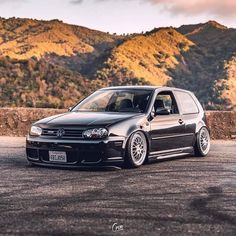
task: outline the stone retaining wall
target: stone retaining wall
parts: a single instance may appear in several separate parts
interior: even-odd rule
[[[211,137],[214,139],[236,139],[236,112],[218,111],[209,111],[207,112],[206,113],[207,117],[208,125],[210,128],[211,133]]]
[[[54,109],[49,109],[29,108],[0,108],[0,136],[24,136],[27,134],[32,123],[43,118],[57,114],[61,113],[66,112],[66,110]]]
[[[19,108],[0,108],[0,136],[25,136],[27,133],[32,123],[42,118],[60,113],[66,112],[66,110],[53,109]],[[229,112],[215,111],[213,112],[207,112],[207,116],[208,124],[211,130],[211,135],[213,139],[227,139],[236,138],[236,112]]]

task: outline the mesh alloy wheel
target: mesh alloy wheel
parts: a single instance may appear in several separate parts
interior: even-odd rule
[[[147,142],[145,136],[142,132],[135,132],[130,138],[128,142],[127,153],[126,158],[129,166],[132,167],[140,167],[145,161],[147,154]]]
[[[200,156],[204,157],[205,156],[209,153],[210,149],[210,135],[208,129],[206,127],[202,127],[199,132],[198,131],[196,143],[194,149],[195,147],[195,154],[196,156]]]

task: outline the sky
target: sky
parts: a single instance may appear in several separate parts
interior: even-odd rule
[[[58,19],[71,24],[79,25],[94,29],[100,30],[106,32],[122,34],[123,33],[136,33],[148,31],[156,27],[169,26],[177,27],[184,24],[191,24],[207,22],[209,20],[215,20],[229,27],[236,28],[236,0],[0,0],[0,16],[5,18],[14,17],[41,19],[45,20]]]

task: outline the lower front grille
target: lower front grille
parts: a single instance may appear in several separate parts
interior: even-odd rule
[[[38,154],[38,150],[36,149],[27,149],[27,156],[31,159],[38,160],[39,158]]]
[[[28,157],[31,159],[30,157],[37,157],[37,160],[40,161],[47,163],[51,163],[54,164],[54,162],[50,162],[49,159],[49,151],[61,152],[65,152],[67,157],[67,163],[61,163],[64,164],[69,164],[73,165],[73,164],[77,165],[82,164],[90,164],[98,163],[102,160],[105,160],[107,157],[107,151],[108,150],[104,149],[104,144],[82,144],[84,143],[76,144],[63,144],[45,143],[41,143],[39,144],[35,142],[36,143],[28,143],[27,148]]]

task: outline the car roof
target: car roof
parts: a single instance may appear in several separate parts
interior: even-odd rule
[[[114,86],[110,87],[103,88],[100,90],[110,90],[125,89],[139,89],[150,90],[154,90],[161,87],[158,86]]]
[[[128,89],[126,90],[133,89],[131,90],[135,89],[140,90],[140,89],[147,90],[154,90],[158,89],[163,90],[168,90],[172,91],[175,90],[187,92],[189,93],[190,92],[191,94],[191,91],[186,90],[178,88],[173,87],[159,86],[115,86],[111,87],[108,87],[100,89],[101,90],[115,90],[122,89],[120,90],[124,89],[124,90]]]

